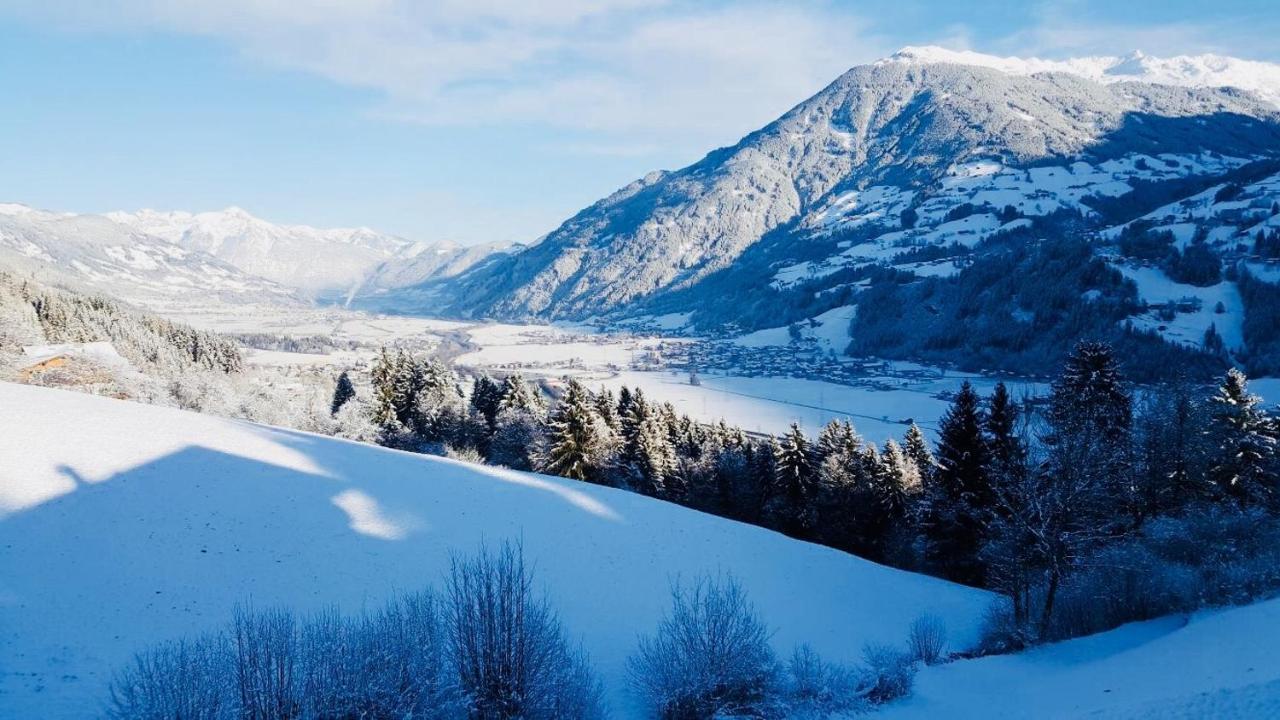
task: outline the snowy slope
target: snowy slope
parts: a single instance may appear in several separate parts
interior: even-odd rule
[[[1280,625],[1280,599],[1244,607],[1204,612],[1188,617],[1171,617],[1122,627],[1112,631],[1040,648],[1027,653],[963,661],[924,670],[918,678],[914,696],[885,710],[884,716],[892,720],[939,718],[1104,718],[1115,719],[1272,718],[1280,716],[1280,660],[1275,651]]]
[[[925,610],[943,615],[958,646],[974,640],[989,594],[876,565],[845,554],[624,492],[530,474],[498,470],[172,410],[47,389],[0,384],[0,699],[0,717],[82,717],[96,709],[111,671],[148,643],[221,624],[237,601],[315,608],[335,602],[350,610],[378,602],[394,589],[417,589],[439,578],[451,549],[470,551],[480,542],[520,536],[572,634],[580,636],[601,671],[619,717],[631,717],[622,683],[624,658],[665,609],[669,579],[725,569],[738,576],[771,626],[780,652],[804,640],[833,660],[855,661],[865,641],[900,642],[911,619]]]

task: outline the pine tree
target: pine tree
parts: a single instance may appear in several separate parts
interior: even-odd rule
[[[1086,497],[1092,510],[1102,512],[1109,507],[1128,511],[1131,521],[1138,519],[1141,501],[1129,471],[1132,463],[1132,397],[1123,379],[1111,348],[1104,343],[1085,341],[1078,344],[1069,357],[1062,373],[1053,385],[1048,412],[1049,435],[1044,440],[1048,447],[1051,471],[1088,491]],[[1117,522],[1123,519],[1114,513]]]
[[[399,356],[391,354],[384,346],[375,360],[371,369],[372,397],[372,418],[386,438],[390,439],[405,431],[403,419],[407,388],[401,375],[401,365]]]
[[[913,422],[909,427],[904,439],[903,452],[906,458],[914,464],[919,475],[922,487],[927,485],[932,474],[936,469],[937,463],[921,428]]]
[[[776,445],[775,458],[775,481],[777,490],[773,498],[770,513],[779,529],[791,535],[801,535],[812,526],[812,515],[809,503],[812,495],[815,472],[814,454],[809,442],[797,423],[793,423],[781,442]]]
[[[617,410],[616,400],[612,392],[606,388],[601,388],[601,390],[593,395],[597,411],[600,417],[611,430],[616,433],[620,431],[620,421]]]
[[[541,467],[545,472],[575,479],[596,482],[602,479],[607,450],[607,428],[597,414],[591,394],[577,380],[570,380],[565,394],[552,414],[549,430],[549,446]]]
[[[637,431],[634,463],[637,489],[641,493],[654,497],[663,497],[667,491],[667,482],[672,476],[676,468],[676,455],[669,439],[669,434],[662,415],[649,415],[641,423]]]
[[[349,401],[355,398],[356,392],[352,382],[347,371],[342,371],[337,379],[331,404],[330,413],[331,416],[336,416],[339,410]]]
[[[517,372],[504,378],[499,406],[499,411],[510,409],[522,410],[537,416],[545,415],[546,409],[546,404],[541,394],[534,388]]]
[[[1210,432],[1214,447],[1210,477],[1221,496],[1232,499],[1244,507],[1266,507],[1280,511],[1280,501],[1277,497],[1276,459],[1278,430],[1275,420],[1267,415],[1259,406],[1261,398],[1248,392],[1247,377],[1234,367],[1227,374],[1210,403]]]
[[[921,490],[921,478],[915,462],[908,458],[896,441],[891,438],[886,441],[884,450],[881,454],[881,472],[878,479],[878,499],[890,524],[904,522],[913,501]]]
[[[482,374],[474,379],[470,400],[470,407],[482,416],[490,433],[495,429],[497,417],[501,407],[504,388],[487,375]]]
[[[940,421],[937,469],[931,476],[923,521],[929,561],[945,576],[960,582],[980,584],[984,573],[978,554],[986,536],[987,526],[994,503],[988,468],[989,452],[983,431],[984,419],[979,397],[969,382],[965,381],[949,409]]]

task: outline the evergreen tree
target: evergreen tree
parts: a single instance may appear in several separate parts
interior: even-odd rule
[[[595,482],[602,480],[607,453],[607,441],[608,429],[598,415],[591,394],[576,380],[570,380],[565,394],[553,413],[549,425],[549,446],[542,464],[543,471],[564,477]]]
[[[636,433],[633,464],[635,471],[635,484],[638,491],[649,496],[662,497],[667,491],[666,483],[676,469],[676,455],[669,438],[669,433],[662,415],[650,414],[641,421]]]
[[[598,414],[608,427],[615,433],[620,432],[620,421],[617,409],[616,400],[612,392],[606,388],[602,388],[599,392],[594,395],[595,404]]]
[[[518,372],[504,378],[499,406],[499,411],[510,409],[522,410],[537,416],[545,415],[546,409],[546,404],[541,394],[533,387]]]
[[[904,439],[903,453],[908,460],[914,464],[920,479],[922,488],[927,485],[932,474],[936,469],[937,464],[926,438],[920,427],[913,422],[909,427]]]
[[[331,416],[336,416],[338,412],[346,403],[355,398],[356,392],[352,382],[347,371],[342,371],[337,379],[331,404],[330,413]]]
[[[783,439],[775,447],[775,479],[777,491],[772,499],[770,514],[779,530],[799,537],[812,526],[812,515],[809,503],[812,496],[815,473],[814,454],[809,442],[798,425],[793,423]]]
[[[1280,510],[1276,486],[1277,424],[1259,406],[1261,398],[1248,392],[1246,375],[1233,367],[1227,374],[1210,403],[1210,432],[1214,447],[1210,477],[1221,496],[1235,500],[1243,507],[1267,507],[1274,511]]]
[[[403,374],[403,364],[401,354],[392,354],[383,346],[371,369],[372,397],[372,418],[387,442],[391,441],[406,431],[408,387]]]
[[[994,500],[988,470],[989,451],[983,431],[984,420],[979,397],[969,382],[965,381],[949,409],[940,421],[937,468],[931,475],[923,522],[927,543],[928,560],[945,576],[960,582],[979,584],[984,576],[978,552],[986,537],[987,527]]]
[[[1053,385],[1048,412],[1049,435],[1044,440],[1049,449],[1050,471],[1063,478],[1072,477],[1081,490],[1087,489],[1091,507],[1101,510],[1108,507],[1127,510],[1134,520],[1140,515],[1141,500],[1129,472],[1132,461],[1132,399],[1110,347],[1104,343],[1085,341],[1078,344],[1066,362],[1063,372]]]
[[[480,375],[474,379],[470,400],[470,407],[482,416],[490,433],[495,429],[498,414],[501,408],[504,388],[487,375]]]

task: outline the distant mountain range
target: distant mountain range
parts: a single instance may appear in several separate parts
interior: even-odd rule
[[[142,211],[97,215],[50,212],[15,204],[0,205],[0,256],[9,264],[63,281],[97,288],[127,297],[176,297],[197,290],[226,301],[299,302],[320,298],[345,301],[363,293],[374,294],[456,274],[494,252],[512,249],[506,245],[462,246],[447,242],[419,243],[366,228],[330,229],[270,223],[236,207],[205,213]]]

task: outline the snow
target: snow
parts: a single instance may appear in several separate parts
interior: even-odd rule
[[[889,720],[924,718],[1259,718],[1280,716],[1280,662],[1275,654],[1276,628],[1280,626],[1280,599],[1249,606],[1200,612],[1189,617],[1172,617],[1128,625],[1109,632],[1050,645],[1026,653],[961,661],[924,670],[918,677],[913,696],[888,707],[882,715]]]
[[[60,356],[78,357],[88,359],[106,366],[124,367],[129,365],[128,361],[118,353],[112,343],[105,341],[96,342],[33,345],[21,347],[27,363],[36,364]]]
[[[1268,102],[1280,106],[1280,64],[1247,60],[1211,54],[1159,58],[1136,51],[1126,56],[1099,56],[1054,60],[1035,58],[1001,57],[970,51],[958,51],[935,46],[914,47],[910,46],[879,62],[921,64],[943,63],[987,67],[1012,75],[1029,75],[1046,72],[1067,73],[1101,83],[1137,82],[1188,87],[1235,87],[1252,92]]]
[[[1201,346],[1206,331],[1212,324],[1228,349],[1243,347],[1243,326],[1244,312],[1243,301],[1235,284],[1224,280],[1207,288],[1174,282],[1158,268],[1123,266],[1116,266],[1124,276],[1134,281],[1138,288],[1139,297],[1151,304],[1179,303],[1188,299],[1199,299],[1199,308],[1191,312],[1180,312],[1170,321],[1164,321],[1152,313],[1136,318],[1134,324],[1138,327],[1157,330],[1168,339],[1196,346]],[[1214,311],[1218,303],[1222,303],[1225,311],[1220,314]]]
[[[926,610],[943,616],[958,647],[974,642],[990,594],[877,565],[846,554],[625,492],[565,480],[404,453],[291,431],[87,395],[0,383],[0,608],[0,717],[84,717],[98,710],[110,674],[147,644],[222,625],[238,601],[312,610],[336,603],[348,611],[377,605],[393,591],[418,589],[440,578],[450,551],[472,551],[480,541],[520,537],[572,635],[580,638],[602,674],[618,717],[635,717],[623,688],[625,658],[665,610],[670,579],[726,570],[737,576],[772,629],[780,653],[805,640],[832,660],[854,662],[865,642],[901,642],[912,619]]]
[[[951,403],[940,394],[956,392],[963,381],[969,380],[981,394],[989,394],[997,380],[962,374],[938,375],[933,368],[920,368],[916,377],[902,375],[871,378],[857,386],[797,378],[757,376],[753,377],[713,374],[700,374],[698,386],[690,385],[687,373],[657,372],[623,372],[606,379],[587,381],[591,387],[606,387],[616,391],[623,386],[642,389],[649,399],[673,404],[677,410],[700,421],[712,423],[722,420],[751,432],[782,435],[794,421],[812,436],[832,419],[848,419],[867,440],[882,443],[890,437],[901,440],[911,420],[930,432]],[[1044,387],[1033,383],[1007,382],[1015,397],[1043,392]]]

